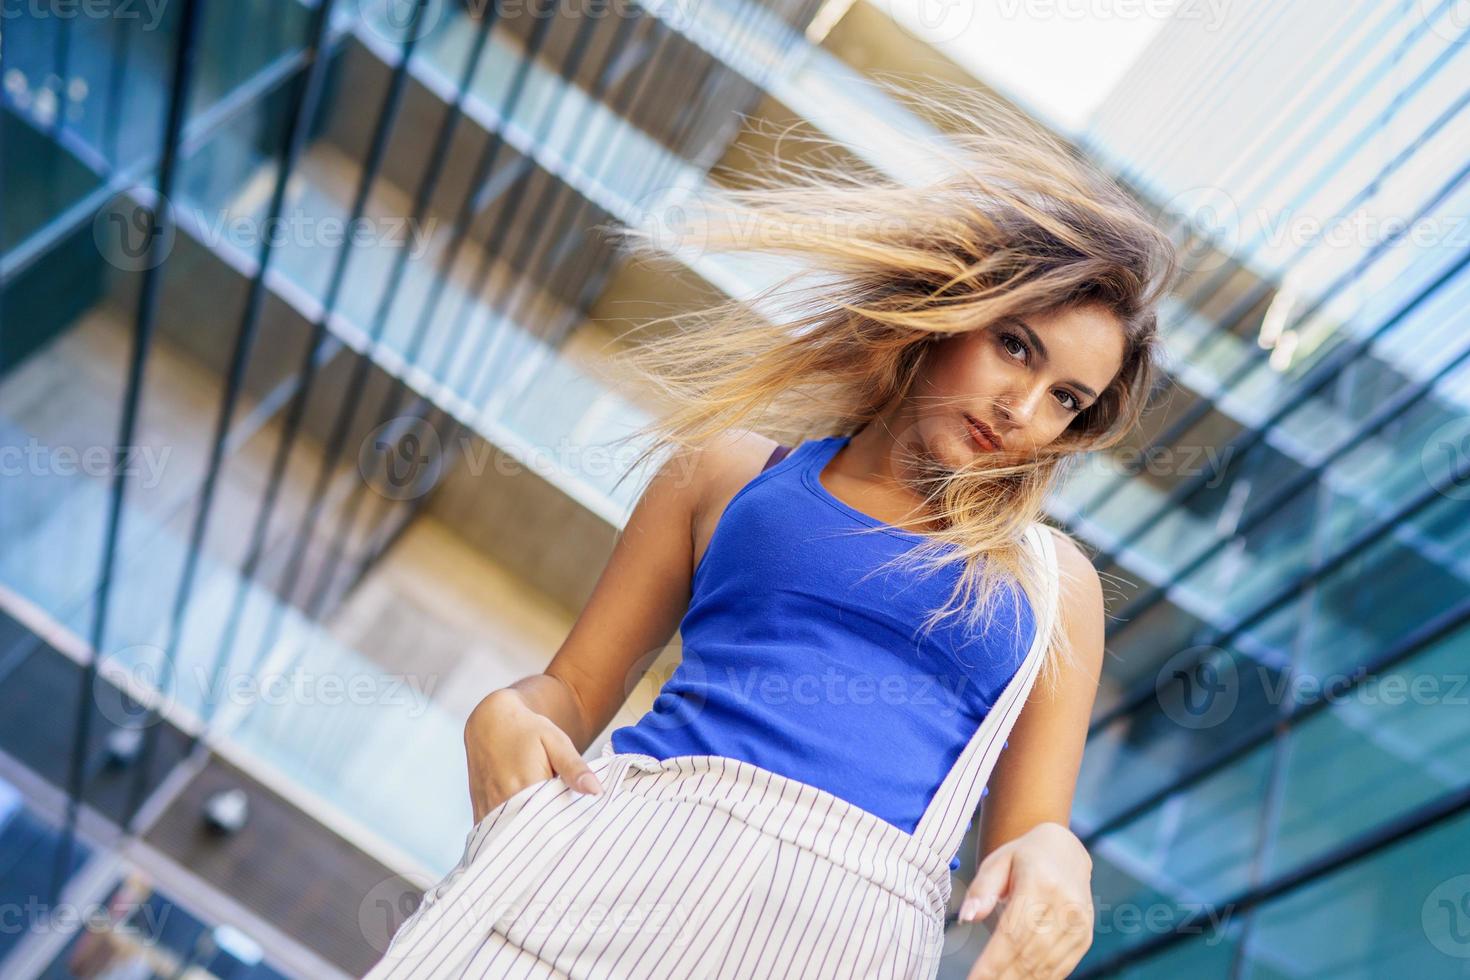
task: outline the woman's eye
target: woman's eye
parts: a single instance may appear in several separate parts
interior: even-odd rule
[[[1027,350],[1026,346],[1017,338],[1013,334],[1002,334],[1002,342],[1008,351],[1017,356],[1025,354]],[[1014,350],[1011,346],[1014,345]]]
[[[1064,406],[1070,411],[1074,412],[1080,410],[1080,403],[1070,392],[1062,391],[1058,393],[1064,400]]]

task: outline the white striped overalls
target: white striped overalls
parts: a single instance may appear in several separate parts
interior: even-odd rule
[[[1052,585],[1036,617],[1036,637],[1024,660],[940,786],[912,834],[821,789],[736,759],[710,755],[656,757],[604,749],[589,765],[604,788],[598,796],[575,792],[558,777],[528,785],[490,811],[469,833],[461,862],[424,897],[365,980],[462,977],[932,978],[939,968],[945,914],[951,895],[949,859],[957,851],[1000,751],[1037,676],[1056,603],[1056,565],[1051,533],[1038,523],[1027,532]]]

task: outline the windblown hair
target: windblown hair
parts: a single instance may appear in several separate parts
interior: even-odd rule
[[[950,599],[923,622],[926,630],[961,612],[970,629],[989,623],[996,587],[1011,582],[1035,599],[1043,579],[1020,535],[1044,517],[1044,500],[1080,453],[1115,446],[1137,425],[1159,373],[1156,306],[1173,286],[1178,267],[1174,245],[1138,201],[1069,147],[996,98],[967,89],[936,96],[889,84],[891,94],[937,125],[944,136],[905,137],[892,148],[912,165],[901,181],[860,162],[783,162],[777,147],[749,184],[677,199],[655,217],[679,218],[685,231],[671,239],[668,227],[614,228],[632,254],[669,264],[669,255],[782,257],[801,266],[757,295],[655,319],[642,326],[673,325],[613,355],[614,376],[650,388],[662,411],[625,439],[650,441],[628,472],[668,450],[697,450],[726,432],[752,430],[787,444],[857,431],[903,399],[921,398],[914,385],[934,340],[986,328],[1002,319],[1099,304],[1120,321],[1126,336],[1123,364],[1109,387],[1054,442],[1035,453],[980,453],[960,470],[949,470],[900,433],[893,466],[934,517],[918,530],[925,538],[903,558],[918,572],[963,562]],[[1055,681],[1060,663],[1074,659],[1059,614],[1041,675]],[[803,137],[844,159],[858,154],[826,137]]]

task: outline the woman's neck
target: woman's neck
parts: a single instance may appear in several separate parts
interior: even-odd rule
[[[826,473],[842,482],[850,497],[862,497],[862,508],[890,524],[910,526],[923,519],[923,498],[903,484],[902,460],[912,454],[901,443],[905,433],[914,432],[911,423],[903,421],[900,411],[888,409],[866,422],[838,452],[828,465]],[[931,518],[924,526],[937,530]],[[894,521],[880,515],[896,514]]]

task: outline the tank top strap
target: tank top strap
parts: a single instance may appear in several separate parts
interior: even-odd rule
[[[1043,524],[1035,523],[1024,533],[1040,559],[1044,586],[1036,613],[1034,638],[1020,666],[986,715],[937,791],[913,833],[943,855],[952,855],[958,850],[1000,753],[1030,692],[1048,650],[1048,643],[1059,602],[1059,573],[1052,534]]]

